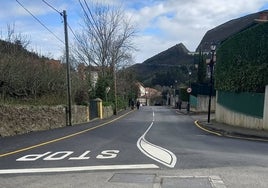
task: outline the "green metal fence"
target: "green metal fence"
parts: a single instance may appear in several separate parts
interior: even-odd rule
[[[197,97],[192,95],[190,95],[190,105],[195,108],[197,107]]]
[[[218,97],[217,102],[221,105],[233,111],[248,115],[250,116],[263,118],[264,104],[264,100],[265,96],[264,93],[247,93],[249,92],[243,93],[237,93],[221,91],[218,91]]]

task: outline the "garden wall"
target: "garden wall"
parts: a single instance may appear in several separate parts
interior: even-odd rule
[[[268,86],[266,86],[266,94],[260,93],[240,93],[224,92],[218,91],[217,95],[216,114],[216,121],[221,122],[235,126],[261,130],[268,130],[268,125],[267,121],[268,117],[268,90]]]
[[[0,137],[8,136],[12,136],[20,134],[23,134],[35,131],[39,131],[52,129],[66,126],[66,110],[64,106],[53,106],[55,107],[47,106],[28,106],[0,105]],[[76,124],[88,122],[90,121],[89,116],[89,108],[86,106],[78,106],[74,105],[72,111],[72,123]],[[104,119],[113,115],[113,109],[110,107],[103,107],[104,115]]]
[[[192,95],[190,97],[191,109],[197,112],[208,112],[209,96],[207,95],[197,95],[197,97],[196,97]],[[216,97],[214,96],[212,96],[211,99],[211,111],[214,112],[215,112],[216,104],[215,105],[216,101]]]
[[[16,106],[0,105],[0,136],[11,136],[19,134],[24,134],[30,132],[44,130],[57,128],[65,126],[66,119],[65,112],[65,108],[62,106],[51,107],[45,106],[40,107],[34,106]]]

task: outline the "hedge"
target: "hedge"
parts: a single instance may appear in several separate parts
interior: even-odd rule
[[[241,32],[235,35],[224,42],[217,51],[217,58],[215,74],[215,86],[217,90],[237,92],[253,92],[264,93],[266,84],[268,86],[268,23],[262,23],[260,24],[256,24]]]

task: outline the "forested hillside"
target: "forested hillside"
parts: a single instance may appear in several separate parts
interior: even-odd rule
[[[188,82],[189,78],[189,72],[193,73],[194,76],[196,72],[194,68],[194,56],[188,54],[189,52],[187,48],[181,43],[180,43],[148,59],[140,64],[136,64],[130,67],[131,70],[136,73],[138,80],[142,82],[148,86],[152,86],[156,85],[167,86],[173,85],[176,81],[181,84]]]
[[[58,60],[54,60],[37,54],[33,52],[30,52],[24,48],[20,41],[14,42],[9,42],[0,40],[0,103],[16,103],[23,104],[46,105],[53,105],[66,104],[67,99],[66,68],[66,64]],[[71,100],[76,104],[87,104],[90,99],[99,98],[105,100],[105,91],[108,85],[112,90],[113,84],[111,77],[104,77],[99,75],[94,87],[92,84],[91,79],[91,72],[94,68],[97,72],[102,68],[98,67],[93,67],[78,63],[78,65],[73,65],[70,72],[71,82]],[[123,72],[125,73],[118,73],[118,77],[117,79],[118,85],[117,89],[120,95],[118,93],[118,98],[123,98],[127,100],[128,97],[124,95],[135,95],[136,91],[132,88],[134,81],[131,73]],[[114,98],[113,92],[109,92],[107,98],[111,102]]]
[[[65,94],[65,72],[64,65],[60,63],[60,61],[53,60],[45,57],[40,57],[35,53],[27,51],[19,40],[14,42],[9,42],[0,40],[0,97],[1,101],[11,101],[15,99],[23,101],[35,101],[41,98],[47,99],[50,98],[50,99],[55,98],[55,100],[60,100]],[[54,102],[58,103],[61,101],[55,101]],[[52,99],[49,101],[53,103]]]

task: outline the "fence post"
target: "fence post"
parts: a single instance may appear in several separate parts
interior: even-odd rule
[[[90,110],[88,105],[86,108],[86,117],[88,123],[90,120]]]

